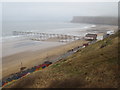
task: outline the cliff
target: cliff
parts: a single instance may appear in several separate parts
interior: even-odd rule
[[[99,17],[85,16],[74,16],[71,22],[74,23],[83,23],[96,24],[110,25],[118,25],[118,18],[116,17]]]

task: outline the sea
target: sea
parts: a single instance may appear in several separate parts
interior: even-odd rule
[[[3,22],[2,25],[2,34],[0,36],[0,41],[3,41],[11,39],[13,40],[14,39],[17,37],[21,37],[19,36],[15,36],[13,35],[13,31],[21,31],[36,32],[45,33],[60,34],[72,35],[76,35],[83,36],[83,33],[79,34],[81,33],[78,33],[78,31],[82,31],[86,29],[87,28],[91,27],[91,24],[74,23],[68,22],[47,22],[31,21],[24,21],[26,22],[21,21],[17,22],[17,21],[12,22],[6,21],[8,22]]]

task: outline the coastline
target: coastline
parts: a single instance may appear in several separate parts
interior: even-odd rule
[[[28,40],[24,39],[26,40],[13,41],[15,42],[11,44],[13,45],[10,45],[9,46],[10,42],[5,45],[10,48],[11,48],[11,49],[8,54],[9,55],[4,56],[2,59],[2,76],[5,77],[13,73],[15,73],[19,71],[21,66],[21,61],[23,65],[23,66],[29,68],[35,66],[35,65],[43,63],[43,62],[48,59],[51,60],[53,59],[51,58],[55,58],[71,49],[77,46],[79,46],[85,43],[87,43],[87,41],[83,40],[78,40],[71,42],[68,43],[56,42],[57,39],[50,39],[46,41],[36,41]],[[106,26],[97,26],[93,28],[88,28],[84,29],[86,33],[90,31],[91,32],[92,32],[97,29],[99,34],[99,30],[104,29],[105,31],[109,29],[110,28],[112,27]],[[18,45],[17,48],[12,49],[15,44]],[[6,51],[7,50],[9,50],[5,47],[1,48]],[[117,28],[113,27],[114,30]],[[5,51],[4,54],[7,54]],[[81,31],[78,32],[81,33]],[[13,52],[15,53],[12,53]]]
[[[28,68],[29,68],[38,64],[41,64],[43,62],[45,61],[43,60],[50,59],[57,57],[62,54],[75,47],[79,45],[83,45],[81,44],[86,43],[86,41],[80,40],[76,40],[78,41],[74,41],[70,43],[64,44],[54,46],[50,45],[53,47],[45,48],[43,50],[42,46],[40,49],[38,45],[36,48],[36,50],[34,50],[33,46],[32,49],[30,45],[29,48],[31,48],[31,50],[30,51],[26,51],[26,50],[22,52],[13,54],[13,55],[6,56],[2,58],[2,73],[3,77],[5,77],[10,74],[18,72],[20,69],[21,63],[22,61],[23,66],[27,67]],[[53,43],[54,45],[54,42],[50,42]],[[25,47],[24,48],[25,50]]]

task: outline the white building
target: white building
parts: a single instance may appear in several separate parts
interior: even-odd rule
[[[98,33],[97,36],[97,40],[102,40],[107,37],[107,34],[103,33]]]
[[[114,30],[111,30],[106,32],[108,33],[106,34],[111,35],[115,33]]]

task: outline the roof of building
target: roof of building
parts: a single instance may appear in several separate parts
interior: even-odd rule
[[[98,35],[96,34],[86,34],[86,37],[96,37]]]
[[[102,36],[106,35],[106,33],[98,33],[97,36]]]

